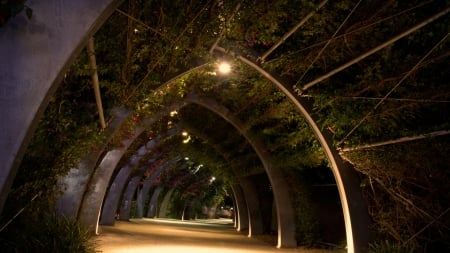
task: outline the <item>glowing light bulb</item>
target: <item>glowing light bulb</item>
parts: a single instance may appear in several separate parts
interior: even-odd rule
[[[231,67],[229,63],[225,62],[221,62],[223,63],[220,63],[218,69],[220,73],[225,74],[229,73],[231,71]]]

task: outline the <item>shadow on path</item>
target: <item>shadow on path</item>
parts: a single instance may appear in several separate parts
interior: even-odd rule
[[[119,252],[124,253],[130,252],[137,253],[143,252],[164,253],[212,253],[228,253],[247,252],[251,253],[278,252],[290,252],[319,253],[332,252],[321,250],[309,250],[297,248],[289,249],[278,249],[274,246],[262,241],[248,237],[244,234],[236,231],[231,220],[223,219],[186,221],[163,219],[133,219],[129,222],[117,221],[115,226],[101,226],[101,233],[97,238],[100,252],[115,253]]]

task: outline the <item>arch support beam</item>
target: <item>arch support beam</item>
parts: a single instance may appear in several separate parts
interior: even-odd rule
[[[349,164],[344,162],[337,151],[333,146],[331,136],[327,133],[321,131],[311,113],[310,107],[311,102],[300,96],[295,95],[296,93],[294,89],[281,81],[256,63],[240,55],[235,56],[241,61],[258,72],[268,80],[272,82],[278,89],[284,93],[287,97],[295,106],[303,116],[310,126],[325,152],[330,163],[338,188],[345,221],[346,233],[348,252],[353,253],[366,252],[367,248],[372,236],[369,229],[370,219],[367,209],[360,187],[359,179],[357,174],[353,167]],[[221,53],[234,54],[221,47],[214,48]]]
[[[248,216],[249,221],[248,226],[249,226],[248,230],[248,236],[257,235],[263,234],[263,226],[262,215],[260,210],[260,206],[258,196],[253,183],[250,179],[246,178],[241,178],[241,185],[243,192],[245,196]]]
[[[186,101],[192,103],[202,106],[214,112],[219,115],[235,127],[243,135],[253,148],[261,161],[272,186],[275,201],[277,209],[278,235],[278,242],[277,247],[296,247],[297,243],[295,237],[295,217],[288,187],[281,170],[277,169],[270,161],[270,155],[263,145],[258,139],[253,137],[251,133],[243,131],[245,128],[243,123],[232,114],[228,109],[211,99],[200,97],[193,93],[189,93],[185,98]]]
[[[46,1],[30,1],[26,3],[33,11],[33,16],[30,20],[22,13],[11,19],[9,23],[3,27],[0,36],[0,98],[0,114],[5,124],[0,124],[0,181],[0,212],[1,212],[8,193],[27,146],[41,116],[47,105],[51,95],[63,78],[64,74],[75,58],[84,48],[89,38],[104,22],[123,0],[101,0],[97,1],[83,0],[74,1],[70,0],[48,0]]]
[[[236,230],[239,231],[243,231],[248,229],[249,220],[248,219],[249,215],[248,214],[248,210],[245,198],[240,185],[236,184],[232,185],[231,186],[231,187],[233,194],[235,198],[236,205],[235,209],[235,218],[237,218],[237,225]]]
[[[57,212],[68,217],[77,218],[80,214],[82,206],[83,198],[90,189],[91,185],[97,185],[98,179],[95,175],[99,169],[103,171],[104,166],[102,167],[95,168],[101,155],[98,151],[87,155],[87,158],[81,160],[78,164],[76,168],[72,168],[65,176],[61,176],[58,180],[58,188],[62,189],[63,193],[58,197],[55,205]],[[114,120],[109,124],[105,131],[108,136],[108,138],[99,149],[103,149],[114,134],[116,134],[119,129],[129,115],[129,111],[123,108],[116,108],[113,113]],[[108,152],[102,160],[107,160],[110,164],[111,160],[111,157]],[[116,157],[118,152],[115,152],[112,157]]]
[[[125,185],[129,179],[131,173],[133,168],[138,165],[141,159],[147,151],[151,150],[157,146],[165,137],[171,136],[178,133],[181,130],[177,128],[174,128],[167,131],[166,135],[162,135],[155,138],[151,140],[141,147],[135,154],[131,156],[129,163],[120,169],[116,177],[112,183],[104,201],[104,206],[101,213],[100,222],[103,225],[114,225],[115,217],[115,213],[117,210],[119,204],[120,198],[124,190]]]

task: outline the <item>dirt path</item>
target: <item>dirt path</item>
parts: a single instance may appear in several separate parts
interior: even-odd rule
[[[176,220],[148,219],[136,219],[129,222],[116,222],[116,226],[102,226],[100,235],[98,236],[99,250],[106,253],[114,253],[119,252],[124,253],[129,252],[138,253],[142,252],[163,253],[223,253],[252,252],[256,253],[273,252],[283,252],[323,253],[331,251],[318,250],[292,249],[277,249],[272,245],[257,239],[247,237],[245,234],[237,232],[233,227],[230,220],[222,219],[216,220],[182,221]]]

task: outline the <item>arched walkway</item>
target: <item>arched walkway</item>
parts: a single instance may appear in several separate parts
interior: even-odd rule
[[[47,100],[61,80],[64,72],[84,46],[87,40],[101,25],[121,1],[81,1],[40,1],[29,3],[36,14],[32,20],[25,22],[22,15],[12,21],[12,25],[8,26],[0,38],[0,56],[4,59],[13,59],[9,63],[2,62],[0,68],[0,74],[2,82],[0,86],[0,112],[7,124],[2,124],[0,130],[0,159],[3,163],[0,172],[0,188],[1,192],[0,205],[1,210],[19,163],[33,131],[48,101]],[[309,113],[297,99],[292,99],[310,124],[325,150],[332,165],[340,191],[346,221],[347,239],[349,246],[349,252],[360,252],[367,244],[367,216],[358,193],[357,184],[351,169],[343,163],[324,135],[315,127],[314,120],[309,118]],[[274,82],[290,98],[293,93],[288,90],[283,89],[279,82]],[[279,177],[269,175],[271,182],[276,184]],[[273,81],[263,70],[261,73]],[[17,24],[26,22],[25,26]]]
[[[134,252],[138,253],[143,252],[165,253],[178,252],[192,252],[207,253],[211,252],[224,253],[244,252],[255,253],[264,253],[274,252],[274,245],[269,242],[253,237],[249,237],[245,234],[236,232],[233,226],[232,220],[222,219],[214,220],[180,221],[161,219],[132,219],[131,222],[117,222],[117,225],[113,227],[101,227],[102,233],[98,238],[101,251],[110,253],[121,252]],[[324,253],[328,252],[324,250],[311,250],[299,248],[295,249],[291,248],[287,249],[279,248],[275,252],[320,253]]]

